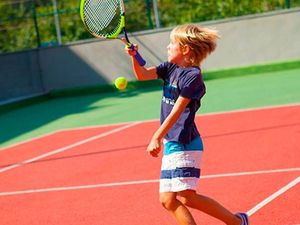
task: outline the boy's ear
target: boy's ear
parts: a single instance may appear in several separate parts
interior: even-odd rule
[[[185,55],[189,53],[190,51],[190,47],[187,45],[183,45],[181,48],[183,56],[184,55]]]

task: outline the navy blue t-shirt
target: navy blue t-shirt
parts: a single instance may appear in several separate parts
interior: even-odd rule
[[[163,90],[163,94],[161,106],[161,112],[160,119],[161,125],[170,113],[178,97],[181,96],[190,99],[190,102],[177,121],[169,131],[165,137],[166,140],[171,141],[176,141],[185,144],[189,143],[196,137],[200,135],[197,129],[196,125],[194,121],[196,112],[200,107],[200,99],[204,96],[205,92],[205,87],[201,73],[200,67],[195,67],[183,68],[176,65],[168,62],[164,62],[156,67],[156,71],[158,75],[158,77],[164,81]]]

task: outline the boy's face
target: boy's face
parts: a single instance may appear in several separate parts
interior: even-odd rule
[[[184,60],[183,59],[182,49],[181,46],[178,41],[171,37],[169,45],[167,46],[168,54],[168,62],[175,63],[173,64],[181,65]]]

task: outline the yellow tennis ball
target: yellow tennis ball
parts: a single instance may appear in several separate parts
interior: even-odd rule
[[[117,80],[116,78],[114,83],[117,89],[122,90],[124,90],[127,86],[128,83],[125,77],[118,77]]]

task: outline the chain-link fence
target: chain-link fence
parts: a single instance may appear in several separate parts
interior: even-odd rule
[[[0,5],[0,53],[10,52],[33,48],[54,46],[69,43],[75,41],[87,39],[92,37],[85,29],[80,19],[79,12],[79,0],[1,0]],[[127,28],[129,32],[172,26],[183,23],[196,22],[244,15],[300,6],[300,0],[216,0],[214,1],[200,0],[125,0],[126,11]]]

